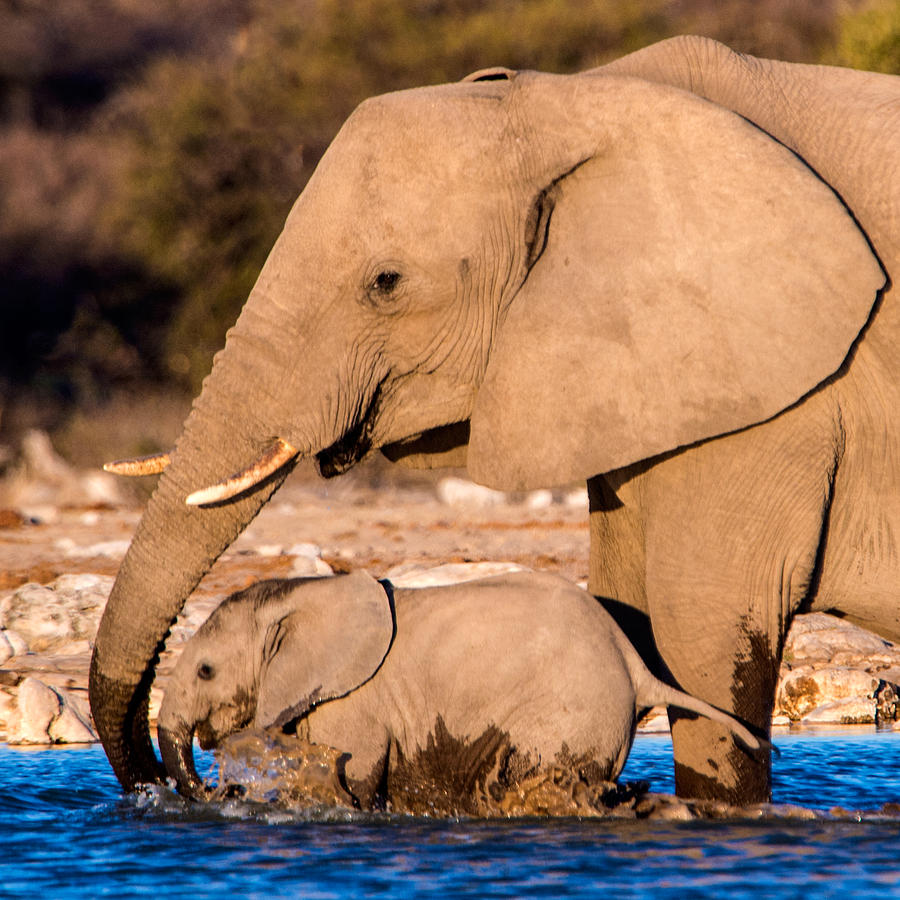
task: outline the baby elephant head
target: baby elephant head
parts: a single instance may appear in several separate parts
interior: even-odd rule
[[[199,799],[206,792],[194,765],[192,745],[195,733],[203,750],[217,746],[225,737],[251,724],[257,727],[281,726],[304,715],[320,703],[346,695],[368,680],[382,664],[394,636],[394,618],[390,597],[379,583],[363,572],[335,577],[265,581],[227,597],[185,645],[170,679],[158,717],[159,746],[166,768],[182,794]]]

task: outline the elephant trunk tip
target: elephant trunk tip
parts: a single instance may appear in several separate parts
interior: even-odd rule
[[[173,780],[180,795],[193,800],[206,800],[211,792],[196,771],[193,754],[193,730],[185,726],[171,729],[160,726],[158,730],[158,740],[160,751],[166,771]]]
[[[133,792],[145,784],[159,783],[166,774],[154,753],[150,737],[147,712],[149,701],[149,691],[144,680],[136,687],[129,682],[110,677],[101,670],[96,647],[91,661],[89,684],[92,716],[107,756],[118,780],[126,792]]]

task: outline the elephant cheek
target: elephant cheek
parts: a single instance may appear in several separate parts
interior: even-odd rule
[[[205,750],[212,749],[228,736],[246,727],[251,723],[255,704],[251,703],[251,698],[244,692],[240,692],[231,703],[217,709],[204,721],[198,725],[196,732],[201,748]]]

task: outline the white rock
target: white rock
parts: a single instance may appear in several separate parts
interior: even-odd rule
[[[794,620],[786,642],[785,651],[786,656],[795,660],[823,660],[834,661],[836,654],[852,654],[864,657],[887,654],[889,659],[895,649],[891,643],[868,631],[829,615],[815,613],[798,616]]]
[[[60,506],[81,506],[97,504],[122,505],[124,497],[117,477],[93,469],[77,471],[56,453],[46,433],[32,429],[24,436],[21,446],[21,463],[5,485],[6,502],[31,515],[37,515],[42,522],[56,519]]]
[[[79,487],[85,502],[89,504],[94,503],[115,506],[122,505],[124,498],[117,477],[102,471],[88,471],[79,472]]]
[[[259,545],[253,548],[253,552],[257,555],[268,558],[272,558],[280,556],[284,554],[284,546],[279,544],[269,544],[267,545]]]
[[[50,588],[60,593],[80,593],[90,591],[96,591],[99,596],[108,596],[115,578],[107,576],[91,573],[62,574],[54,581],[50,583]]]
[[[72,545],[66,549],[66,556],[71,558],[106,557],[115,559],[124,556],[131,542],[127,539],[98,542],[94,544],[83,546]]]
[[[502,492],[477,484],[467,480],[454,477],[441,478],[435,488],[438,499],[443,503],[452,506],[469,506],[486,508],[503,504],[507,502],[507,495]]]
[[[320,546],[316,544],[308,542],[302,542],[291,545],[287,551],[287,555],[304,557],[315,560],[321,557],[322,550]]]
[[[775,713],[787,716],[793,720],[803,719],[818,707],[847,699],[865,699],[871,702],[874,716],[874,693],[880,683],[878,678],[862,670],[833,666],[817,668],[810,666],[801,666],[785,674],[778,686],[776,697]]]
[[[27,644],[17,632],[4,629],[0,631],[0,664],[4,664],[10,659],[22,654],[28,652]]]
[[[848,697],[819,706],[800,719],[802,725],[809,725],[867,724],[875,722],[875,700],[862,697]]]
[[[799,614],[792,619],[791,630],[792,634],[804,634],[810,632],[832,629],[840,625],[842,620],[834,616],[822,613],[811,613],[807,614]]]
[[[16,695],[11,692],[13,688],[0,688],[0,739],[5,739],[8,731],[10,720],[15,718],[18,714],[18,703]]]
[[[9,724],[8,743],[13,744],[41,744],[52,743],[49,733],[50,726],[60,713],[61,703],[59,695],[52,689],[36,678],[29,676],[23,680],[18,689],[18,713]]]
[[[48,435],[42,431],[31,429],[23,437],[21,445],[23,458],[30,477],[37,480],[58,484],[62,483],[71,478],[73,474],[73,470],[54,450]]]
[[[530,510],[537,510],[549,508],[553,504],[554,500],[552,491],[543,489],[533,491],[527,494],[525,501],[526,508]]]
[[[91,574],[62,575],[47,586],[31,583],[23,585],[0,602],[0,627],[17,632],[28,649],[35,652],[58,651],[66,644],[93,640],[114,579],[110,577]]]
[[[91,743],[96,742],[98,738],[92,727],[78,711],[64,699],[62,708],[58,716],[50,725],[48,729],[48,735],[54,743]]]
[[[151,724],[155,724],[158,719],[159,710],[164,697],[164,690],[155,685],[151,687],[148,711],[148,717]]]
[[[589,498],[587,488],[579,488],[566,493],[563,499],[563,504],[568,507],[573,508],[580,508],[587,509],[589,505]]]
[[[313,558],[302,555],[294,556],[294,560],[288,573],[288,577],[326,576],[334,574],[331,566],[323,560],[319,558]]]
[[[667,733],[670,731],[670,725],[666,709],[662,707],[653,707],[642,719],[638,725],[637,732],[646,734]]]
[[[409,588],[414,587],[427,587],[454,584],[489,577],[509,572],[525,571],[525,567],[509,562],[481,562],[477,563],[450,563],[431,568],[418,565],[396,567],[388,571],[385,577],[389,579],[395,587]]]
[[[29,649],[26,641],[17,631],[10,629],[5,629],[3,633],[6,640],[13,650],[13,657],[19,656],[28,653]]]
[[[7,736],[9,744],[86,743],[96,742],[98,738],[91,725],[88,713],[64,691],[58,691],[48,686],[35,677],[29,676],[22,681],[18,688],[16,709],[9,717],[7,724]]]

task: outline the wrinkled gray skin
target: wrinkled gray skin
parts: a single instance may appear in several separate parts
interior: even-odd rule
[[[899,78],[738,58],[719,45],[690,39],[659,44],[605,69],[573,76],[496,71],[463,82],[402,92],[366,101],[347,121],[296,204],[195,405],[120,570],[99,630],[91,670],[91,708],[108,757],[125,789],[162,776],[147,734],[147,700],[161,641],[191,590],[282,482],[293,462],[236,498],[205,507],[186,507],[185,497],[248,466],[278,437],[334,475],[374,448],[415,465],[466,464],[473,479],[498,488],[531,488],[587,479],[591,498],[591,582],[648,661],[688,691],[767,729],[784,635],[797,610],[833,610],[896,640],[900,635],[897,590],[900,561],[900,314],[884,276],[900,270]],[[680,720],[674,725],[678,793],[742,803],[764,800],[769,794],[769,762],[748,757],[717,724]]]
[[[202,798],[204,790],[194,768],[191,745],[195,732],[207,750],[241,728],[295,725],[304,738],[348,753],[342,784],[363,808],[383,807],[402,792],[432,790],[434,802],[466,809],[479,791],[516,786],[503,780],[553,765],[589,772],[594,781],[612,781],[620,774],[632,743],[639,708],[674,704],[726,724],[751,750],[760,750],[755,737],[727,715],[655,679],[613,620],[590,594],[556,575],[518,573],[436,588],[397,590],[359,572],[347,576],[262,582],[225,600],[184,647],[171,677],[159,714],[159,742],[164,761],[182,793]]]

